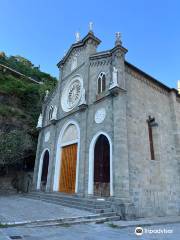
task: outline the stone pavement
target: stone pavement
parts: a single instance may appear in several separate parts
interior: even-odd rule
[[[45,202],[40,200],[28,199],[23,197],[19,195],[13,195],[9,196],[1,196],[0,199],[0,223],[17,222],[31,221],[40,220],[54,219],[72,217],[84,216],[91,215],[92,213],[85,211],[62,206],[50,203]]]
[[[160,225],[164,224],[179,223],[180,223],[180,216],[168,216],[166,217],[159,217],[145,218],[141,218],[136,220],[124,221],[123,220],[112,222],[112,223],[118,227],[125,228],[123,227],[128,227],[143,226]]]
[[[72,240],[76,239],[81,240],[134,240],[136,239],[151,240],[149,239],[158,240],[164,239],[169,240],[180,240],[180,216],[178,217],[160,217],[145,219],[140,219],[132,221],[119,221],[109,222],[102,224],[95,224],[91,223],[74,225],[66,224],[59,226],[44,226],[40,227],[34,226],[20,226],[3,228],[0,224],[0,240],[20,239],[25,240]],[[0,223],[5,222],[14,222],[31,221],[52,219],[86,216],[93,214],[86,211],[79,210],[37,200],[24,198],[19,195],[12,196],[0,196]],[[135,229],[137,226],[141,226],[145,233],[141,236],[136,236]],[[170,233],[162,233],[163,229],[172,231]],[[161,233],[154,233],[153,230],[160,230]]]
[[[120,228],[116,228],[109,224],[108,223],[104,224],[94,224],[84,224],[68,226],[44,227],[39,228],[35,227],[36,228],[20,227],[15,227],[5,228],[0,230],[0,237],[1,235],[1,230],[7,237],[3,236],[0,240],[6,240],[13,239],[9,237],[20,236],[21,238],[16,239],[29,240],[76,240],[74,239],[81,240],[138,240],[136,239],[143,240],[180,240],[180,223],[164,225],[157,225],[159,226],[154,225],[147,228],[152,229],[168,229],[173,231],[172,233],[164,234],[145,233],[141,236],[136,236],[134,232],[136,227]]]

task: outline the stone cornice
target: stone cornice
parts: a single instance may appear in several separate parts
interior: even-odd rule
[[[176,95],[178,95],[178,91],[176,89],[170,88],[154,78],[149,75],[126,61],[125,62],[125,71],[130,74],[137,79],[141,80],[142,81],[155,90],[163,94],[168,95],[171,91],[175,91]]]
[[[99,52],[95,54],[91,55],[89,59],[91,60],[105,58],[106,57],[110,57],[112,55],[110,51],[109,50],[107,51]]]
[[[98,45],[100,44],[101,40],[96,37],[95,36],[92,32],[89,32],[82,40],[76,43],[72,44],[70,48],[67,53],[63,58],[57,65],[59,67],[64,64],[71,53],[73,49],[78,48],[84,46],[87,41],[90,41],[88,40],[94,41],[95,44]]]
[[[112,61],[111,58],[107,58],[101,59],[103,58],[99,59],[95,59],[90,61],[90,67],[94,67],[99,66],[111,64]]]

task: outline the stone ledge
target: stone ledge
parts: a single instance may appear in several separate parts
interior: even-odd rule
[[[113,223],[117,226],[121,228],[131,227],[144,226],[160,225],[162,224],[179,223],[180,223],[180,216],[165,216],[167,217],[162,217],[146,218],[139,218],[138,220],[122,221],[122,220],[114,222]]]

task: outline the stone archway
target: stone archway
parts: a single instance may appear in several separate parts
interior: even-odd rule
[[[47,149],[44,155],[42,168],[41,181],[41,190],[45,191],[47,182],[48,171],[49,163],[49,153]]]
[[[42,152],[39,165],[38,179],[37,182],[37,189],[40,190],[45,191],[46,189],[48,173],[49,163],[49,151],[50,150],[46,149]]]
[[[109,196],[110,194],[110,145],[108,140],[106,136],[102,134],[100,135],[99,135],[95,144],[94,151],[94,195],[99,196]]]
[[[58,140],[56,156],[56,165],[54,179],[54,185],[53,190],[58,191],[66,193],[70,193],[72,194],[77,192],[78,190],[78,182],[79,160],[79,155],[80,135],[80,131],[78,126],[76,122],[72,121],[71,121],[64,125],[62,129]]]
[[[112,143],[111,139],[107,133],[103,132],[98,132],[92,139],[90,144],[89,151],[89,167],[88,188],[88,195],[107,196],[113,196],[113,174],[112,153]],[[99,153],[103,151],[105,153]],[[105,162],[102,160],[105,159]],[[99,190],[98,188],[99,185]]]

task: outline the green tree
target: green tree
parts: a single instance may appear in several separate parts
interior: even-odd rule
[[[0,165],[13,165],[19,162],[23,159],[25,155],[29,154],[35,151],[35,145],[31,136],[24,131],[18,130],[13,130],[8,133],[2,132],[0,134],[0,154],[1,158],[0,159]]]

